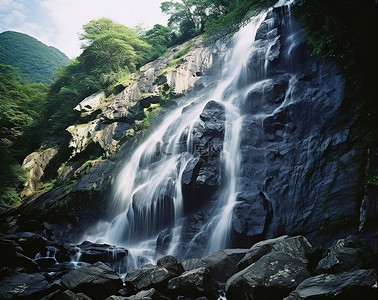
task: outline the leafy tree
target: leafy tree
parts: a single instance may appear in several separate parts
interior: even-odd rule
[[[0,211],[19,203],[18,191],[25,180],[25,172],[21,166],[22,161],[26,155],[34,150],[38,146],[44,131],[39,126],[46,108],[47,100],[46,96],[47,88],[44,84],[31,84],[23,85],[16,80],[16,76],[13,67],[0,64],[0,166]]]
[[[161,7],[162,12],[170,16],[168,21],[168,25],[174,27],[179,35],[176,43],[185,41],[199,34],[202,34],[204,29],[204,25],[211,9],[211,0],[181,0],[180,2],[170,1],[162,2]]]
[[[257,13],[264,9],[271,7],[277,0],[237,0],[233,1],[225,0],[213,0],[212,2],[216,3],[214,7],[220,7],[218,15],[213,15],[213,18],[209,19],[205,26],[205,33],[206,37],[212,37],[219,38],[225,36],[238,30],[239,27],[243,25],[243,23],[247,21],[249,15]]]
[[[271,6],[277,1],[267,0],[237,0],[233,1],[229,0],[182,0],[180,1],[170,1],[162,2],[161,7],[162,12],[170,16],[168,25],[173,27],[177,33],[177,37],[174,43],[181,43],[197,35],[205,33],[209,37],[222,31],[226,34],[234,32],[242,23],[250,11],[258,11]]]
[[[150,46],[137,35],[135,31],[125,26],[103,17],[102,19],[94,20],[83,26],[84,32],[79,39],[86,41],[83,45],[84,52],[78,59],[94,73],[102,72],[106,73],[111,72],[117,72],[122,69],[126,69],[130,72],[135,72],[137,67],[141,65],[145,60]]]
[[[145,32],[143,37],[148,44],[151,45],[147,58],[147,62],[153,60],[157,58],[165,53],[168,47],[172,46],[172,39],[175,39],[175,36],[172,37],[172,32],[171,28],[159,24],[155,24],[153,28]]]
[[[134,72],[147,60],[151,46],[145,41],[132,29],[106,18],[96,19],[83,26],[84,32],[80,37],[83,42],[82,48],[84,49],[83,53],[66,67],[59,71],[56,79],[49,93],[49,97],[51,100],[49,104],[49,116],[47,122],[49,128],[56,132],[64,132],[65,128],[74,123],[76,119],[74,114],[73,109],[78,103],[86,97],[100,90],[103,90],[110,94],[115,86],[125,80],[130,73]]]

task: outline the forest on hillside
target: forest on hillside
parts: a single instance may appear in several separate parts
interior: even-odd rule
[[[81,100],[98,91],[103,90],[108,98],[117,93],[127,86],[131,74],[137,72],[140,67],[164,54],[168,48],[200,35],[209,42],[234,32],[247,21],[248,17],[261,10],[273,5],[277,1],[255,0],[184,0],[162,2],[161,11],[169,16],[168,26],[157,24],[151,29],[130,28],[106,18],[93,20],[83,26],[84,32],[80,37],[83,43],[83,53],[59,70],[50,84],[31,84],[29,76],[20,77],[18,70],[4,64],[0,67],[0,144],[1,154],[0,210],[3,211],[20,203],[19,192],[25,180],[25,171],[20,167],[26,155],[39,147],[51,134],[66,137],[65,129],[76,122],[73,109]],[[346,88],[344,94],[345,110],[355,109],[357,115],[349,146],[360,149],[361,158],[370,161],[366,182],[371,185],[378,186],[376,121],[377,116],[376,91],[376,60],[377,46],[376,41],[365,28],[376,28],[376,2],[372,0],[357,1],[345,0],[326,1],[302,0],[294,12],[305,25],[309,39],[309,52],[323,57],[338,64],[346,79]],[[358,15],[363,15],[362,22],[350,22]],[[50,65],[50,60],[42,62]]]
[[[32,37],[22,33],[10,31],[6,31],[0,34],[0,64],[11,65],[14,67],[20,82],[25,84],[30,83],[42,83],[51,84],[54,80],[58,68],[62,66],[66,66],[70,61],[68,57],[58,49],[46,45]]]

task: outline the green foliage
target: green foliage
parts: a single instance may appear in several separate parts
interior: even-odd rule
[[[94,20],[83,26],[85,33],[81,35],[80,39],[85,41],[83,53],[79,59],[85,67],[90,68],[93,73],[101,72],[104,73],[117,72],[124,68],[130,72],[135,72],[137,67],[145,61],[150,46],[146,42],[139,38],[135,31],[123,25],[117,23],[109,19],[103,18],[102,19]]]
[[[161,71],[157,77],[159,78],[160,76],[165,75],[172,72],[175,69],[179,66],[182,61],[181,59],[175,59],[171,61],[166,68]]]
[[[150,104],[150,107],[144,109],[144,113],[145,117],[143,120],[143,128],[146,129],[150,127],[151,123],[151,122],[158,114],[162,109],[162,108],[159,103],[155,104]]]
[[[155,24],[153,28],[149,30],[143,35],[143,39],[151,46],[146,61],[151,61],[161,56],[166,52],[168,47],[172,46],[172,32],[171,28],[163,26],[159,24]]]
[[[21,164],[25,156],[36,148],[39,144],[44,133],[44,129],[40,127],[40,123],[46,110],[47,100],[46,96],[47,92],[47,87],[42,84],[31,84],[23,85],[16,80],[13,66],[0,65],[0,166],[0,211],[18,204],[19,200],[18,193],[26,179],[25,171],[22,169]]]
[[[182,49],[178,52],[175,54],[173,58],[176,59],[177,59],[187,54],[192,47],[193,46],[193,42],[190,41],[186,47]]]
[[[159,88],[159,94],[160,100],[164,101],[169,100],[170,100],[171,96],[172,88],[167,84],[165,84]]]
[[[173,33],[171,39],[173,44],[179,44],[195,36],[205,33],[205,37],[213,37],[218,38],[234,32],[242,25],[249,13],[256,13],[273,5],[277,0],[187,0],[169,1],[162,2],[161,7],[162,12],[170,16],[169,18],[168,25],[173,28]]]
[[[376,186],[376,179],[378,175],[378,150],[377,127],[377,88],[376,84],[377,70],[377,2],[372,0],[355,1],[349,0],[336,0],[332,1],[322,0],[302,0],[295,10],[296,15],[300,17],[306,29],[309,43],[312,48],[312,54],[321,56],[338,64],[346,79],[344,94],[344,110],[356,109],[357,116],[350,135],[350,146],[359,149],[361,154],[360,160],[366,162],[369,166],[366,176],[366,184]]]
[[[238,0],[234,1],[225,1],[226,3],[225,8],[223,13],[207,21],[205,25],[205,36],[219,38],[225,36],[238,30],[248,18],[249,14],[256,14],[265,9],[269,8],[275,4],[276,0]]]
[[[64,132],[65,128],[74,123],[76,119],[73,109],[80,101],[92,94],[100,90],[104,90],[108,96],[113,92],[117,85],[122,84],[127,81],[130,73],[135,72],[139,66],[147,60],[151,46],[137,35],[135,31],[123,25],[117,23],[109,19],[103,18],[102,19],[94,20],[83,26],[84,32],[80,37],[83,42],[83,53],[66,67],[60,70],[54,83],[51,87],[49,95],[50,100],[49,107],[49,119],[46,126],[54,132]]]
[[[9,31],[7,31],[0,34],[0,64],[12,65],[17,69],[22,83],[51,83],[53,80],[58,67],[67,65],[69,62],[69,58],[63,53],[56,48],[47,46],[34,38],[25,34]]]

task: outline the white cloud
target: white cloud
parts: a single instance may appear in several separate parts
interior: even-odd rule
[[[0,28],[3,27],[9,26],[23,22],[26,18],[25,11],[25,7],[21,2],[13,0],[0,0]]]
[[[7,10],[12,7],[12,2],[13,4],[14,0],[0,0],[0,3],[1,9]]]

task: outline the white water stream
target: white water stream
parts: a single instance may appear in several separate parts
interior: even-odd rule
[[[254,40],[257,30],[265,18],[267,13],[262,13],[252,19],[250,23],[241,29],[234,37],[234,45],[227,55],[221,78],[215,88],[197,98],[187,99],[182,106],[171,112],[146,140],[135,149],[129,161],[123,166],[114,183],[113,208],[112,207],[113,219],[110,223],[103,224],[96,236],[85,237],[97,243],[106,243],[124,247],[129,250],[126,269],[136,268],[148,262],[154,263],[158,255],[168,254],[185,258],[191,257],[191,246],[204,240],[202,256],[230,246],[229,240],[233,209],[237,200],[241,162],[240,145],[240,133],[243,119],[238,106],[251,89],[267,82],[268,56],[269,46],[262,49]],[[208,100],[214,100],[223,104],[225,109],[224,139],[221,156],[222,170],[216,199],[212,199],[211,215],[193,235],[190,241],[183,241],[184,208],[182,188],[182,178],[184,170],[195,155],[193,140],[193,129]],[[159,233],[169,229],[170,241],[165,253],[156,253],[156,243]],[[257,63],[251,73],[248,65],[252,56],[258,57]],[[197,103],[184,110],[184,106],[193,102]],[[183,248],[186,253],[179,253]]]

